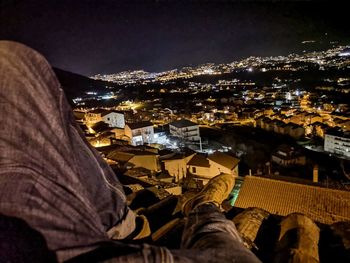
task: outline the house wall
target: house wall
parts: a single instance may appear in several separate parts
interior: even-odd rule
[[[154,131],[153,126],[148,126],[150,127],[145,127],[137,129],[136,129],[132,131],[133,137],[136,136],[140,136],[141,134],[143,143],[152,143],[154,140]]]
[[[180,159],[176,160],[165,160],[164,162],[165,170],[168,171],[169,175],[175,177],[175,181],[177,182],[186,176],[186,172],[187,168],[186,163],[184,159]]]
[[[211,178],[212,178],[222,173],[232,174],[232,176],[237,177],[238,175],[238,165],[232,170],[229,169],[216,163],[209,160],[210,167],[201,167],[190,165],[188,167],[188,171],[195,176],[201,177],[197,179],[202,181],[204,186]],[[192,169],[193,167],[197,168],[195,174]]]
[[[131,130],[129,126],[127,125],[125,125],[125,135],[129,137],[130,139],[130,143],[135,146],[136,145],[138,145],[146,143],[153,143],[154,141],[154,130],[153,126],[144,127],[137,129]]]
[[[336,136],[328,134],[325,135],[324,149],[329,152],[334,153],[348,157],[350,157],[350,139]]]
[[[190,165],[188,165],[188,171],[192,174],[200,177],[204,177],[209,179],[216,175],[210,175],[210,167],[202,167]],[[194,167],[196,171],[194,173],[193,169]]]
[[[125,122],[124,115],[120,113],[112,112],[102,117],[103,121],[109,125],[111,127],[124,128],[125,126]]]
[[[296,139],[298,139],[302,137],[302,135],[303,137],[305,133],[305,129],[301,127],[293,129],[291,129],[289,133],[290,136]]]
[[[214,176],[219,175],[221,173],[232,174],[232,175],[234,174],[234,170],[230,170],[230,169],[219,164],[210,160],[209,159],[210,169],[210,174],[214,174]]]
[[[115,133],[115,138],[120,139],[125,135],[125,133],[124,129],[116,128],[111,131]]]
[[[87,126],[91,126],[96,123],[102,121],[102,119],[101,114],[90,113],[86,113],[85,118],[85,122]]]
[[[192,141],[196,141],[200,140],[199,126],[198,125],[190,126],[182,128],[178,128],[174,126],[170,125],[169,124],[170,132],[173,136],[176,136],[182,138],[186,140]]]
[[[189,161],[195,154],[193,154],[183,159],[171,160],[164,160],[163,163],[164,161],[165,170],[168,171],[169,175],[175,177],[175,181],[177,182],[185,177],[187,173],[187,164]]]
[[[128,125],[127,125],[124,127],[125,135],[131,139],[132,139],[132,131]]]

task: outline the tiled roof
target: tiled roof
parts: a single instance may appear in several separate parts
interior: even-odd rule
[[[244,242],[244,245],[252,250],[259,258],[263,262],[298,262],[293,260],[296,253],[288,253],[297,246],[300,251],[321,260],[313,261],[297,261],[300,262],[349,262],[349,239],[348,235],[350,228],[350,224],[345,222],[333,224],[329,227],[321,224],[316,224],[311,220],[300,214],[290,214],[286,217],[276,216],[258,208],[249,208],[244,210],[235,207],[226,212],[226,217],[234,222]],[[178,249],[180,246],[185,221],[179,211],[182,206],[183,202],[193,195],[190,191],[180,196],[169,195],[163,191],[165,195],[161,195],[156,188],[147,188],[130,195],[131,205],[133,209],[144,207],[139,211],[146,216],[149,221],[152,234],[150,243],[154,245],[163,246],[173,249]]]
[[[171,150],[169,149],[161,149],[163,150],[159,150],[159,155],[162,156],[173,154],[175,153]]]
[[[288,127],[292,129],[294,129],[303,128],[303,127],[294,123],[291,122],[287,124],[286,127]]]
[[[210,167],[209,161],[208,160],[204,155],[200,154],[196,154],[188,163],[188,165],[194,166],[205,167]]]
[[[199,125],[191,121],[184,119],[180,119],[182,120],[179,120],[169,123],[169,125],[174,126],[178,128],[182,128],[187,127]]]
[[[129,150],[125,153],[136,155],[142,155],[140,156],[149,155],[159,155],[156,153],[145,150]]]
[[[180,153],[176,153],[173,155],[166,158],[161,159],[164,161],[168,161],[184,159],[192,155],[197,154],[194,151],[190,150],[186,150]]]
[[[337,128],[331,128],[333,129],[329,129],[327,132],[327,134],[340,137],[346,138],[350,138],[350,132],[343,132],[341,129]]]
[[[237,166],[239,162],[239,159],[236,158],[227,154],[219,152],[215,152],[215,153],[208,156],[208,159],[221,165],[231,170]]]
[[[145,127],[153,126],[153,124],[149,121],[141,121],[143,122],[132,123],[128,123],[125,125],[130,126],[128,127],[132,130]]]
[[[107,158],[118,162],[128,162],[134,155],[135,154],[123,152],[117,150],[110,152],[107,156]]]
[[[305,185],[283,181],[251,176],[246,176],[239,193],[238,197],[234,205],[241,208],[256,207],[264,209],[270,213],[285,216],[291,213],[296,212],[302,213],[314,220],[326,224],[330,224],[339,221],[350,221],[350,192],[331,189],[315,186]]]
[[[252,250],[262,262],[298,262],[293,260],[296,253],[291,253],[297,246],[298,250],[311,256],[317,259],[319,253],[319,261],[297,261],[300,262],[349,262],[350,251],[349,240],[350,223],[344,222],[338,223],[328,226],[321,224],[316,224],[301,214],[288,214],[287,217],[274,215],[267,212],[259,208],[254,208],[242,209],[237,207],[229,208],[228,206],[225,215],[229,220],[233,220],[244,242],[244,245]],[[159,189],[156,187],[145,186],[141,179],[136,179],[146,188],[128,195],[128,201],[132,209],[138,209],[139,213],[144,214],[147,218],[149,222],[152,234],[150,244],[155,245],[168,247],[170,249],[179,249],[180,247],[185,220],[179,211],[180,211],[184,201],[196,194],[192,192],[186,192],[180,196],[169,195],[164,189]]]
[[[166,161],[181,160],[186,158],[186,156],[184,156],[184,155],[180,153],[177,153],[173,155],[168,157],[169,158],[163,158],[162,161],[166,162]]]

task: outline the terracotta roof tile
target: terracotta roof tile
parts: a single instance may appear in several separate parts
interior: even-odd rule
[[[224,153],[219,152],[215,152],[215,153],[208,156],[208,159],[221,165],[231,170],[237,166],[240,160],[239,159]]]
[[[350,220],[350,192],[324,188],[320,187],[270,179],[252,176],[246,176],[239,193],[238,197],[234,205],[241,208],[256,207],[264,209],[270,213],[285,216],[291,213],[296,212],[302,213],[314,220],[326,224],[330,224],[339,221],[343,221]]]

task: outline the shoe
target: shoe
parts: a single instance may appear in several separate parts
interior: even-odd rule
[[[133,240],[143,239],[148,237],[151,235],[151,231],[150,227],[149,222],[145,216],[143,215],[138,215],[136,219],[136,224],[137,226],[135,236],[133,236]]]
[[[207,203],[212,203],[220,207],[221,203],[228,197],[232,190],[234,186],[235,179],[233,175],[229,174],[221,174],[217,176],[209,180],[209,181],[199,193],[185,202],[182,207],[182,212],[186,217],[194,209],[200,205]]]

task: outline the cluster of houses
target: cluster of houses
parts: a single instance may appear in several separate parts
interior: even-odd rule
[[[286,123],[280,120],[276,119],[271,119],[267,117],[261,117],[256,120],[256,126],[263,129],[267,131],[271,131],[277,133],[285,135],[288,135],[296,139],[300,139],[301,137],[305,136],[305,129],[303,126],[292,123]]]
[[[350,131],[350,116],[333,113],[331,114],[323,114],[311,113],[306,111],[294,110],[288,110],[288,112],[282,112],[275,114],[265,114],[261,115],[255,119],[256,126],[268,131],[270,131],[281,134],[288,135],[296,139],[300,139],[301,137],[313,135],[321,138],[325,138],[327,131],[335,127],[341,129],[345,131]]]
[[[190,119],[199,124],[211,125],[222,124],[254,125],[267,131],[281,134],[289,136],[297,140],[303,137],[310,137],[315,136],[324,139],[326,134],[329,129],[336,127],[346,131],[350,131],[350,114],[333,111],[320,110],[311,112],[302,108],[298,109],[294,107],[283,107],[277,111],[272,107],[266,107],[262,109],[258,109],[254,107],[243,107],[243,105],[227,105],[220,108],[210,104],[197,103],[201,106],[195,105],[191,114],[183,114],[178,110],[171,111],[163,109],[162,107],[152,109],[149,116],[146,111],[144,118],[150,120],[154,123],[159,123],[164,124],[173,121],[175,117],[180,117]]]
[[[75,112],[76,116],[86,133],[88,139],[93,146],[98,147],[110,145],[117,145],[125,147],[147,146],[157,149],[171,148],[167,143],[172,137],[188,142],[201,142],[198,124],[186,119],[175,120],[169,123],[169,135],[163,131],[155,129],[153,123],[149,121],[143,121],[135,122],[125,121],[126,117],[124,112],[101,109],[97,109],[87,112]],[[348,157],[350,153],[349,139],[344,132],[350,128],[350,119],[346,116],[324,116],[304,111],[295,110],[276,114],[271,110],[262,110],[258,111],[250,111],[247,117],[252,118],[257,117],[255,120],[256,126],[268,131],[290,136],[298,140],[309,133],[310,126],[313,133],[325,139],[325,151]],[[178,182],[188,175],[206,180],[206,174],[210,177],[215,173],[212,158],[197,154],[186,156],[178,152],[167,159],[153,151],[142,152],[133,150],[128,152],[122,151],[109,160],[120,162],[115,156],[128,160],[130,167],[142,167],[156,173],[164,171],[174,178],[174,181]],[[272,155],[272,162],[282,166],[301,165],[305,164],[305,158],[292,148],[282,147]],[[334,133],[334,127],[344,131]],[[227,158],[222,154],[223,159]],[[141,165],[142,161],[146,162]]]
[[[149,121],[133,122],[125,122],[125,118],[123,112],[114,111],[102,109],[98,109],[87,112],[75,112],[76,117],[85,132],[90,143],[98,149],[109,163],[120,170],[129,173],[136,169],[138,176],[148,174],[149,178],[159,176],[164,180],[173,183],[177,183],[181,182],[186,178],[191,178],[199,185],[204,185],[213,177],[222,173],[228,173],[238,177],[238,165],[239,159],[227,153],[218,152],[208,155],[196,152],[187,148],[174,150],[166,149],[166,147],[157,147],[164,133],[155,131],[153,124]],[[174,137],[189,142],[196,142],[201,140],[199,129],[199,125],[186,119],[181,119],[169,123],[169,129],[170,137]]]
[[[279,114],[270,115],[269,117],[261,116],[256,119],[256,126],[268,131],[290,136],[295,139],[299,139],[305,136],[311,135],[319,137],[324,139],[324,150],[327,152],[332,153],[340,157],[350,158],[350,115],[333,113],[330,115],[321,115],[314,113],[309,113],[305,111],[294,111],[291,115],[287,116],[281,113]],[[299,162],[296,158],[293,162]],[[280,159],[281,164],[283,163],[282,159]],[[293,152],[289,150],[288,152]]]
[[[132,170],[137,170],[138,177],[147,175],[150,178],[160,178],[161,181],[166,181],[170,183],[180,183],[189,178],[196,182],[198,186],[204,185],[212,178],[222,173],[232,174],[232,176],[238,176],[238,167],[239,159],[228,153],[216,152],[210,155],[195,152],[187,148],[180,151],[173,151],[166,149],[161,150],[148,146],[143,145],[138,146],[114,144],[97,149],[102,153],[104,158],[113,166],[124,172],[132,173]]]
[[[125,120],[125,113],[119,111],[100,109],[97,109],[86,112],[75,111],[76,119],[77,119],[91,144],[96,147],[105,146],[110,144],[114,141],[122,141],[126,144],[129,144],[134,146],[148,144],[148,145],[157,144],[165,144],[167,139],[164,132],[160,131],[155,131],[153,123],[149,121],[127,122]],[[200,141],[199,125],[186,119],[180,119],[169,123],[170,135],[187,142],[196,142]]]

